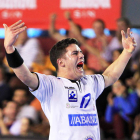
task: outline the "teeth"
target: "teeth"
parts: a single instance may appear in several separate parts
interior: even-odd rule
[[[82,67],[78,67],[78,70],[83,71],[83,68]]]

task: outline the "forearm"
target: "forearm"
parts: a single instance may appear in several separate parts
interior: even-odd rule
[[[48,30],[51,37],[57,41],[59,41],[63,39],[66,39],[68,37],[64,36],[63,36],[58,32],[57,31],[55,27],[55,21],[53,19],[50,24],[49,30]]]
[[[77,24],[70,18],[69,17],[68,21],[70,28],[74,35],[75,34],[77,36],[81,35],[81,30],[79,29]]]
[[[69,24],[71,28],[71,30],[76,37],[79,42],[83,45],[88,52],[96,56],[100,57],[100,53],[96,48],[92,47],[89,45],[87,43],[84,37],[82,36],[80,31],[77,26],[73,21],[71,18],[69,21],[68,19]]]
[[[117,81],[123,72],[128,62],[132,55],[132,54],[128,52],[128,51],[124,49],[123,51],[117,60],[112,63],[105,71],[103,74],[106,80],[104,81],[108,81],[104,84],[107,84],[104,86],[108,87],[107,86],[111,85],[116,81]]]
[[[24,63],[19,67],[17,68],[12,68],[17,77],[26,85],[32,89],[34,90],[34,88],[35,90],[38,85],[38,80],[36,74],[30,72],[29,70]]]
[[[21,81],[25,84],[32,89],[35,89],[38,85],[38,80],[35,74],[32,74],[29,70],[25,65],[24,63],[21,63],[21,65],[16,67],[10,67],[12,68],[14,72]],[[14,53],[15,49],[12,45],[12,47],[10,46],[11,47],[6,47],[6,51],[8,55],[9,55],[13,53]],[[17,61],[15,59],[11,60],[16,64],[17,63],[13,61]],[[17,58],[18,60],[18,57]]]
[[[51,19],[50,24],[49,30],[48,30],[50,35],[53,36],[56,32],[55,26],[55,22],[56,21],[52,20]]]
[[[3,121],[4,120],[0,120],[0,126],[1,134],[4,135],[9,135],[10,133]]]

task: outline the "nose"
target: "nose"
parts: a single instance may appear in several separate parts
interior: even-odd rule
[[[79,57],[80,59],[84,59],[84,56],[82,52],[79,52]]]

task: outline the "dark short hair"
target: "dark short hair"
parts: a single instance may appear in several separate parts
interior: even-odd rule
[[[13,89],[13,97],[15,93],[15,91],[20,90],[26,91],[25,92],[25,96],[27,97],[31,96],[30,95],[28,88],[21,87],[17,87]]]
[[[51,62],[56,69],[57,72],[58,68],[57,59],[62,57],[66,52],[66,48],[71,44],[74,44],[79,45],[77,40],[73,38],[68,38],[64,39],[58,42],[54,45],[50,51],[50,58]]]
[[[11,102],[15,103],[17,106],[18,107],[19,107],[19,103],[15,102],[17,101],[11,100],[5,100],[2,104],[2,108],[3,110],[6,106],[7,108],[8,103]]]
[[[120,18],[119,19],[118,17],[117,22],[120,22],[121,21],[125,23],[127,27],[130,27],[131,26],[130,22],[127,18],[123,17]]]
[[[95,23],[96,22],[100,22],[102,25],[103,29],[105,29],[105,22],[101,19],[96,19],[92,22]]]

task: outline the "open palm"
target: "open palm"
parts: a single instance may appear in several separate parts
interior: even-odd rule
[[[11,47],[14,43],[15,42],[18,35],[19,34],[26,29],[26,26],[24,26],[24,22],[23,24],[21,20],[19,20],[19,21],[8,27],[6,24],[3,24],[5,31],[5,37],[4,42],[5,50],[7,47]]]
[[[130,27],[129,29],[128,27],[127,32],[128,37],[126,38],[125,32],[123,30],[121,31],[122,37],[122,44],[124,48],[125,49],[129,52],[132,53],[134,53],[132,52],[136,49],[135,48],[137,45],[135,41],[134,37],[131,36]]]

